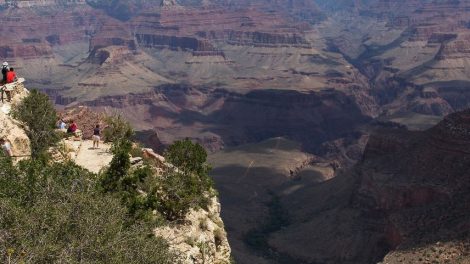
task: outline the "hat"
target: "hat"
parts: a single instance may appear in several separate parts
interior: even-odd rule
[[[8,66],[8,62],[3,62],[2,66],[3,65],[4,66]]]

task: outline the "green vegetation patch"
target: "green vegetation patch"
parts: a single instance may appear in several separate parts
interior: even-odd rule
[[[18,166],[14,166],[9,158],[0,155],[0,257],[4,263],[55,263],[59,262],[74,263],[174,263],[174,258],[169,252],[165,241],[154,236],[151,225],[140,222],[130,222],[127,210],[116,197],[99,191],[97,179],[95,175],[72,163],[52,163],[45,165],[42,161],[30,160],[21,162]]]

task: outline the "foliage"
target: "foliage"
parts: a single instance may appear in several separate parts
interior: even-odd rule
[[[188,138],[184,140],[174,142],[171,146],[169,146],[165,153],[165,157],[167,161],[175,166],[186,174],[190,173],[194,173],[198,175],[202,178],[207,175],[211,168],[206,162],[207,158],[207,153],[203,147],[200,144],[191,142]]]
[[[122,202],[129,209],[129,214],[140,220],[159,220],[151,213],[155,210],[170,221],[184,218],[190,209],[199,207],[207,208],[214,194],[212,181],[208,175],[210,167],[206,163],[207,154],[200,144],[195,144],[188,140],[176,142],[167,149],[166,159],[176,167],[166,169],[162,175],[155,177],[156,173],[149,165],[136,169],[130,169],[130,158],[131,144],[121,144],[114,146],[114,156],[109,168],[102,176],[101,185],[104,191],[113,193],[120,197]]]
[[[122,189],[120,193],[121,200],[128,209],[130,215],[139,220],[156,223],[161,222],[160,215],[152,213],[156,210],[155,202],[156,198],[155,193],[155,176],[156,172],[149,166],[144,166],[131,171],[121,182]],[[143,192],[147,195],[142,195]]]
[[[107,117],[105,121],[108,127],[103,131],[105,142],[113,142],[113,144],[119,144],[123,140],[128,140],[135,134],[130,124],[120,115],[114,113],[114,115]]]
[[[126,177],[131,165],[130,159],[129,152],[131,148],[131,141],[124,139],[116,141],[120,143],[113,145],[112,151],[114,155],[111,162],[109,167],[104,174],[102,179],[101,184],[104,190],[108,192],[115,192],[120,190],[121,186],[121,182],[124,177]]]
[[[104,132],[105,140],[113,142],[112,146],[113,158],[108,169],[104,174],[102,178],[101,184],[104,190],[108,192],[116,192],[121,190],[121,181],[126,177],[131,166],[130,158],[129,154],[132,148],[132,143],[130,139],[134,132],[129,123],[120,115],[114,115],[107,118],[106,122],[108,125]]]
[[[103,175],[101,179],[101,186],[104,191],[112,194],[120,198],[121,202],[128,210],[128,214],[133,217],[133,220],[151,222],[155,223],[160,221],[158,214],[154,216],[153,211],[156,210],[155,201],[156,200],[155,193],[155,171],[149,166],[145,166],[131,170],[130,158],[129,153],[131,145],[122,145],[114,150],[114,156],[108,169]]]
[[[190,209],[198,207],[207,208],[213,195],[213,183],[208,174],[210,167],[206,162],[207,154],[203,147],[187,139],[185,140],[176,142],[166,150],[165,157],[169,163],[173,164],[177,168],[167,170],[158,180],[157,197],[156,206],[159,212],[163,214],[169,221],[184,218]]]
[[[47,95],[44,94],[36,90],[32,90],[28,96],[13,110],[13,117],[24,123],[26,132],[31,142],[32,157],[37,158],[42,156],[46,153],[47,149],[59,140],[59,136],[54,132],[55,124],[57,120],[57,114]]]
[[[155,197],[151,194],[154,194],[155,183],[151,183],[155,173],[148,165],[143,167],[131,170],[130,153],[135,152],[130,138],[133,134],[132,127],[120,116],[116,115],[111,117],[107,121],[111,128],[106,131],[112,135],[107,137],[113,139],[113,143],[112,150],[114,155],[109,167],[103,174],[101,178],[101,186],[104,191],[119,197],[122,203],[128,210],[128,214],[133,217],[133,220],[138,221],[159,222],[158,215],[154,215],[153,212],[155,209],[154,203]],[[142,192],[147,194],[151,195],[143,195]]]
[[[22,161],[17,168],[12,165],[11,161],[0,154],[0,255],[3,261],[8,255],[13,263],[151,263],[174,263],[174,259],[163,240],[155,237],[151,232],[151,226],[144,223],[129,224],[127,210],[116,197],[100,192],[97,187],[98,181],[94,175],[72,163],[54,164],[45,165],[35,160]]]

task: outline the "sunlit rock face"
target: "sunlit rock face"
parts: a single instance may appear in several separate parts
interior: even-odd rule
[[[414,1],[351,1],[347,5],[339,1],[318,1],[319,6],[333,18],[332,23],[323,31],[330,36],[331,46],[347,56],[361,71],[373,81],[379,100],[383,100],[383,111],[389,115],[401,115],[413,113],[428,115],[442,116],[467,107],[467,91],[464,87],[468,86],[468,36],[470,35],[468,13],[470,1],[444,1],[438,2],[418,0]],[[432,98],[425,95],[430,89],[436,93]],[[461,98],[456,97],[460,92]]]

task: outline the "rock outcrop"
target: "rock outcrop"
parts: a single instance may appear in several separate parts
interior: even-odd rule
[[[0,138],[5,138],[11,142],[13,154],[14,156],[22,158],[23,157],[29,157],[31,154],[30,141],[25,132],[22,128],[20,123],[13,119],[9,116],[1,111],[0,112]]]
[[[226,264],[230,264],[231,250],[227,238],[223,222],[220,216],[220,203],[215,197],[207,210],[200,209],[196,210],[191,210],[183,221],[179,224],[158,228],[155,230],[155,234],[164,238],[169,241],[171,249],[181,252],[180,259],[184,264],[204,264],[202,263]]]
[[[25,132],[23,128],[21,123],[11,117],[11,110],[27,96],[29,92],[24,86],[24,79],[21,79],[21,81],[12,83],[8,85],[11,90],[11,101],[7,102],[5,97],[4,102],[0,102],[0,138],[6,139],[10,142],[12,146],[13,156],[17,157],[21,159],[27,157],[31,156],[30,141]]]

